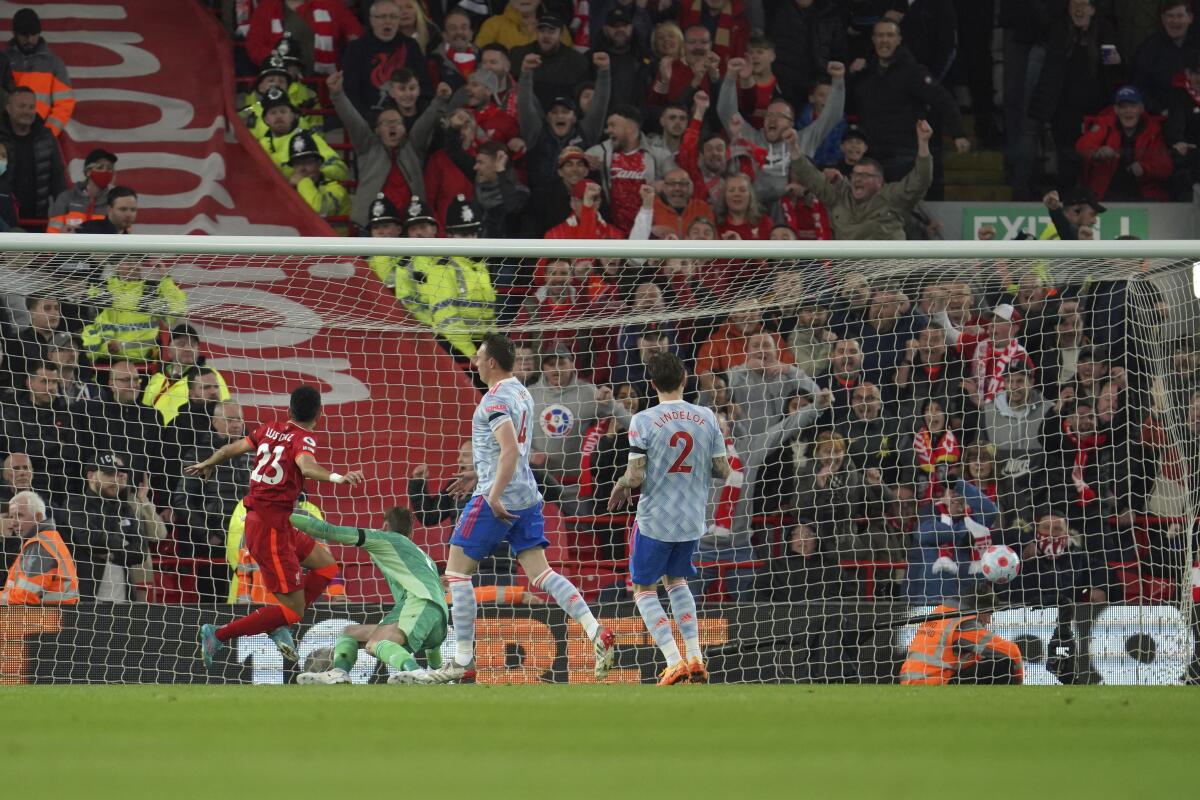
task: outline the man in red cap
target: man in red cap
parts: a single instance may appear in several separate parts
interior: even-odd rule
[[[1016,338],[1022,318],[1021,313],[1010,304],[1002,303],[993,309],[989,335],[977,345],[972,361],[972,368],[976,383],[975,393],[979,407],[991,403],[1005,387],[1005,376],[1008,366],[1015,362],[1022,362],[1032,371],[1035,365],[1025,348]]]

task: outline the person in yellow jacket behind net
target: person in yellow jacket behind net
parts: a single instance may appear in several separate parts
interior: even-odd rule
[[[445,257],[417,257],[413,259],[414,270],[424,274],[424,282],[418,286],[418,295],[428,311],[431,326],[448,351],[457,359],[468,360],[475,354],[483,337],[495,328],[496,306],[496,293],[492,285],[487,262],[459,256]],[[446,215],[446,235],[450,238],[477,238],[481,225],[481,211],[463,195],[459,193],[449,206]]]
[[[144,363],[158,358],[158,341],[163,323],[172,326],[187,313],[187,297],[168,274],[168,265],[160,260],[134,255],[119,256],[101,284],[89,288],[87,294],[89,303],[102,307],[93,322],[84,327],[81,338],[83,347],[93,362],[108,362],[118,360]]]
[[[294,134],[289,142],[290,154],[287,164],[291,169],[289,181],[311,209],[322,217],[345,216],[351,211],[348,191],[341,183],[324,175],[322,169],[325,158],[319,148],[317,134],[302,130]]]
[[[1021,684],[1024,676],[1022,655],[1016,645],[989,630],[996,599],[989,586],[981,582],[968,593],[955,600],[949,600],[935,608],[932,614],[933,618],[920,624],[900,671],[900,683],[906,685],[995,684]]]
[[[226,561],[232,572],[227,602],[231,604],[274,604],[278,602],[272,593],[267,590],[258,573],[259,568],[242,543],[246,516],[245,504],[239,501],[230,518],[226,538]],[[303,497],[296,510],[323,521],[323,514],[317,506]],[[345,584],[339,577],[327,587],[324,595],[325,599],[345,596]]]
[[[292,154],[291,139],[302,133],[312,136],[321,160],[320,173],[328,181],[342,181],[350,178],[347,164],[317,132],[301,130],[299,114],[286,93],[276,88],[271,88],[262,99],[262,118],[267,127],[267,131],[257,138],[260,144],[268,154],[272,161],[283,173],[286,178],[291,179],[293,169],[289,164]]]

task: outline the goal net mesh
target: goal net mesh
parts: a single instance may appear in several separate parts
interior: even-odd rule
[[[3,554],[7,604],[0,607],[0,682],[291,682],[296,674],[264,635],[237,641],[206,674],[195,652],[196,629],[271,601],[240,539],[252,454],[219,468],[208,482],[184,478],[181,468],[262,422],[284,418],[290,390],[310,382],[325,395],[318,460],[335,471],[364,470],[363,487],[308,485],[307,503],[335,524],[379,527],[388,508],[410,506],[418,522],[412,537],[444,568],[449,536],[465,500],[445,490],[470,465],[469,419],[481,395],[467,362],[473,337],[490,326],[518,341],[517,372],[538,403],[532,459],[545,498],[549,560],[579,587],[597,616],[618,634],[617,666],[609,681],[651,681],[664,665],[632,602],[627,563],[632,514],[608,514],[607,499],[626,462],[628,417],[657,402],[642,364],[655,350],[675,351],[689,367],[686,399],[712,408],[721,420],[733,477],[714,484],[691,585],[700,607],[702,641],[713,682],[896,682],[919,615],[993,589],[991,630],[1021,648],[1027,682],[1180,683],[1194,671],[1193,575],[1200,399],[1200,349],[1190,263],[1141,259],[873,260],[556,258],[551,245],[542,259],[471,259],[5,253],[0,273],[4,293]],[[477,581],[481,682],[592,681],[592,646],[549,598],[533,590],[509,553],[500,550],[483,563]],[[362,550],[333,546],[342,574],[295,631],[302,658],[329,646],[345,623],[376,623],[392,604],[388,586]],[[981,555],[992,545],[1008,545],[1020,561],[1020,574],[1002,586],[981,575]],[[359,682],[382,679],[385,668],[363,653],[352,677]],[[11,497],[28,487],[46,503],[44,522]],[[46,530],[55,530],[74,566],[66,566]],[[79,602],[57,602],[74,579]]]

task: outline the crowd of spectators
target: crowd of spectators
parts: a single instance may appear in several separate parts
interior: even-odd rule
[[[1200,138],[1200,57],[1191,2],[1082,0],[650,0],[455,2],[404,0],[250,0],[218,4],[239,37],[238,62],[249,77],[241,118],[275,167],[314,211],[358,236],[586,239],[902,239],[929,235],[918,206],[941,192],[946,155],[1001,147],[1016,198],[1041,197],[1053,221],[1049,236],[1090,238],[1104,201],[1192,199]],[[1032,602],[1122,598],[1121,565],[1137,560],[1141,523],[1180,444],[1164,441],[1160,394],[1187,411],[1188,435],[1200,438],[1200,388],[1191,339],[1175,355],[1188,369],[1164,386],[1137,341],[1165,310],[1130,301],[1124,284],[1035,271],[1011,277],[989,263],[968,276],[914,274],[894,279],[831,271],[829,265],[705,259],[512,261],[378,256],[369,263],[380,287],[464,364],[482,333],[503,324],[518,333],[518,370],[538,405],[533,461],[547,497],[596,537],[600,557],[624,557],[624,526],[596,520],[625,461],[630,416],[655,400],[643,366],[654,351],[673,350],[690,366],[687,396],[718,411],[735,475],[713,492],[713,524],[702,544],[702,560],[725,563],[719,583],[731,599],[792,599],[865,594],[862,565],[875,565],[870,594],[936,602],[977,579],[980,551],[994,542],[1016,547],[1027,566],[1013,590]],[[39,561],[59,565],[41,589],[115,601],[137,597],[157,542],[170,538],[176,558],[222,559],[249,464],[234,462],[208,484],[178,480],[184,461],[243,434],[242,413],[187,320],[187,297],[153,258],[117,258],[78,265],[79,306],[46,296],[10,297],[4,311],[3,496],[4,569],[15,563],[27,583]],[[115,182],[120,154],[97,148],[83,160],[83,180],[69,185],[56,139],[73,110],[68,73],[42,40],[37,14],[21,9],[0,78],[6,114],[0,122],[0,219],[46,218],[48,232],[136,233],[138,193]],[[410,473],[410,502],[426,525],[450,520],[464,501],[418,466]],[[1003,37],[1003,103],[994,105],[992,40]],[[13,560],[34,531],[54,528],[39,558]],[[221,598],[226,586],[214,569],[203,594]]]

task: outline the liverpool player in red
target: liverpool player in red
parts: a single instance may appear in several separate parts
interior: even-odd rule
[[[204,461],[184,468],[185,474],[207,478],[210,468],[245,453],[256,452],[256,461],[250,477],[250,489],[244,501],[247,510],[244,538],[248,550],[258,565],[265,587],[275,595],[281,605],[264,606],[219,628],[209,623],[201,626],[199,638],[204,665],[210,670],[216,653],[232,638],[268,632],[284,657],[293,662],[297,657],[289,626],[301,620],[304,609],[320,596],[339,570],[328,548],[292,527],[289,518],[303,489],[305,479],[357,485],[365,479],[359,470],[342,475],[328,471],[316,461],[317,444],[314,431],[321,415],[321,395],[315,387],[304,385],[291,392],[288,422],[263,424],[244,439],[225,445]],[[301,566],[309,569],[302,581]]]

